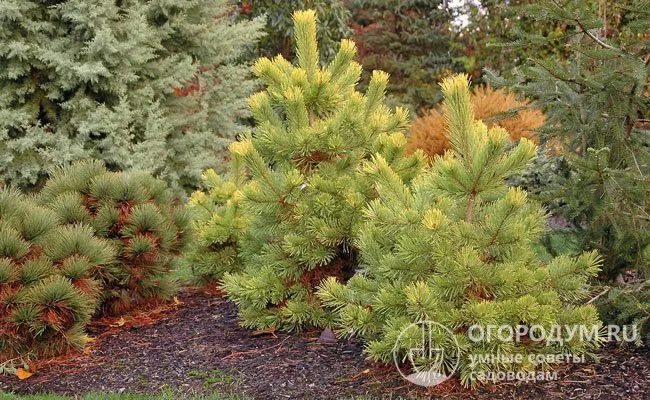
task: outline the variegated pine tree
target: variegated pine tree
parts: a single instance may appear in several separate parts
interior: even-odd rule
[[[524,137],[510,150],[507,131],[499,127],[488,128],[483,122],[474,120],[470,104],[469,81],[463,74],[443,81],[444,104],[451,149],[408,184],[381,155],[365,165],[364,171],[375,179],[379,198],[364,209],[365,217],[355,244],[360,249],[362,270],[345,283],[331,277],[319,288],[319,297],[326,305],[337,309],[337,325],[341,334],[347,336],[359,335],[367,340],[366,353],[375,360],[392,361],[394,350],[403,362],[409,355],[409,344],[421,344],[422,332],[413,323],[430,321],[444,325],[452,332],[458,347],[450,337],[434,335],[431,346],[445,349],[439,373],[449,373],[458,356],[460,380],[468,386],[493,371],[526,371],[547,368],[549,364],[528,361],[531,354],[588,354],[598,346],[597,336],[585,341],[578,335],[569,338],[566,329],[600,326],[596,309],[591,305],[580,305],[580,301],[589,294],[586,280],[599,271],[599,257],[594,253],[586,253],[574,258],[562,255],[545,264],[539,260],[534,248],[545,226],[545,211],[537,204],[530,201],[520,188],[508,188],[504,179],[523,168],[535,155],[535,145]],[[561,327],[561,340],[541,341],[508,339],[508,335],[479,335],[480,329],[487,332],[491,327],[525,331],[533,329],[538,337],[543,330],[554,336]],[[522,363],[493,362],[488,356],[507,357],[522,354]],[[403,340],[397,340],[405,329]]]
[[[243,324],[249,327],[276,327],[289,330],[331,324],[331,315],[322,307],[313,290],[325,278],[335,276],[344,282],[355,273],[358,252],[353,238],[365,206],[375,195],[372,181],[360,171],[361,163],[381,153],[407,183],[425,161],[421,152],[411,158],[405,156],[406,139],[402,133],[408,122],[407,112],[401,108],[392,113],[383,103],[388,75],[375,70],[366,94],[355,91],[362,69],[354,60],[356,49],[352,41],[344,40],[332,62],[324,68],[320,67],[316,37],[316,17],[314,11],[301,11],[294,14],[298,65],[294,66],[282,56],[257,60],[254,72],[266,86],[265,90],[250,97],[249,105],[256,123],[255,132],[229,147],[233,154],[244,159],[251,174],[250,181],[241,189],[242,203],[250,222],[239,243],[244,268],[243,272],[225,274],[222,287],[238,306]]]

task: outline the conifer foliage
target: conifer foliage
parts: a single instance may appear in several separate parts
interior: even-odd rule
[[[318,19],[319,53],[322,62],[328,62],[336,55],[338,43],[350,34],[349,21],[350,13],[342,0],[235,0],[241,10],[240,19],[252,19],[262,16],[266,17],[266,35],[257,42],[255,57],[264,56],[271,57],[279,53],[288,60],[293,61],[296,55],[293,43],[293,24],[292,15],[296,10],[312,9],[317,12]]]
[[[542,112],[538,109],[529,107],[528,101],[517,99],[514,93],[510,93],[503,89],[495,90],[486,85],[475,89],[471,96],[472,111],[477,119],[481,119],[490,127],[496,125],[503,127],[509,134],[512,141],[525,137],[537,143],[539,141],[534,131],[544,124],[545,118]],[[443,111],[439,106],[425,112],[423,116],[418,118],[412,123],[409,136],[408,151],[413,152],[418,149],[422,149],[428,156],[442,155],[449,148],[449,139],[446,133],[446,119]]]
[[[98,303],[101,283],[96,278],[98,272],[113,260],[114,250],[107,241],[94,237],[91,229],[86,226],[76,225],[61,227],[54,213],[23,198],[18,192],[4,188],[0,193],[0,360],[26,356],[54,356],[85,345],[84,327],[94,312]]]
[[[199,283],[204,283],[220,280],[224,272],[234,272],[242,269],[242,260],[238,253],[238,243],[247,226],[247,218],[241,203],[241,190],[247,181],[246,165],[243,159],[235,154],[231,154],[231,158],[229,175],[226,181],[212,169],[205,171],[203,175],[204,185],[208,191],[197,191],[190,197],[189,206],[192,213],[192,224],[196,236],[183,255],[182,262],[190,269],[195,280]]]
[[[63,224],[86,224],[92,227],[95,237],[108,239],[118,251],[115,262],[98,271],[96,275],[101,281],[103,289],[101,306],[103,311],[111,313],[123,311],[138,303],[169,298],[173,293],[173,282],[168,275],[187,238],[185,233],[189,222],[187,212],[164,182],[156,179],[147,174],[138,172],[124,173],[108,172],[101,161],[77,163],[54,170],[38,197],[39,203],[51,209]]]
[[[565,326],[598,324],[597,312],[593,306],[574,305],[586,295],[586,279],[599,271],[599,257],[594,253],[586,253],[576,258],[561,256],[545,264],[538,260],[533,247],[545,225],[544,209],[527,199],[524,190],[506,187],[505,179],[525,166],[534,157],[536,146],[525,138],[510,150],[507,131],[499,127],[488,128],[485,124],[474,119],[470,104],[469,81],[463,74],[443,81],[444,104],[451,149],[409,183],[403,181],[382,156],[377,156],[363,168],[376,179],[379,198],[365,208],[364,224],[360,227],[356,245],[360,248],[363,270],[345,283],[329,277],[317,292],[325,304],[336,309],[341,335],[362,335],[368,342],[366,351],[371,358],[392,361],[394,347],[400,332],[414,322],[428,320],[444,325],[454,333],[460,349],[456,348],[452,341],[434,337],[434,345],[444,349],[444,366],[456,354],[460,356],[459,372],[463,384],[472,384],[472,372],[527,370],[546,366],[527,363],[512,364],[470,360],[469,355],[483,354],[505,356],[520,353],[526,358],[528,354],[587,354],[598,345],[594,341],[569,340],[553,343],[502,341],[494,335],[485,335],[477,341],[470,340],[469,330],[474,326],[540,326],[550,332],[554,324]],[[409,349],[400,347],[401,355],[406,354]],[[408,331],[416,337],[422,333]]]
[[[600,298],[597,302],[599,313],[604,323],[621,326],[634,326],[638,333],[636,343],[637,346],[646,345],[650,345],[650,280],[646,280],[625,285],[611,287],[607,295]]]
[[[401,108],[392,113],[383,103],[388,77],[384,72],[375,71],[365,95],[354,90],[361,73],[361,66],[353,61],[356,51],[354,43],[344,39],[333,61],[324,68],[320,67],[316,37],[316,17],[314,11],[301,11],[294,14],[298,66],[294,66],[283,57],[263,58],[255,62],[254,71],[268,88],[250,97],[249,105],[256,123],[255,133],[230,146],[231,153],[245,161],[252,176],[241,191],[242,203],[249,221],[239,243],[244,264],[244,272],[224,274],[223,286],[229,298],[238,304],[243,325],[251,327],[277,327],[290,330],[325,325],[330,317],[314,294],[315,287],[326,277],[335,276],[343,282],[353,275],[357,260],[357,249],[351,241],[363,209],[374,193],[371,183],[358,167],[374,153],[379,152],[407,182],[425,159],[421,154],[408,158],[404,156],[406,140],[402,132],[408,121],[407,112]]]
[[[604,271],[610,279],[627,270],[634,270],[643,275],[650,275],[650,219],[647,211],[650,207],[650,131],[646,122],[650,114],[650,99],[647,90],[650,79],[650,63],[648,2],[644,0],[622,0],[614,2],[599,2],[587,8],[583,0],[538,0],[526,7],[526,13],[547,24],[562,24],[566,27],[560,36],[524,35],[511,46],[521,46],[541,54],[541,48],[558,39],[568,53],[567,58],[556,57],[543,59],[535,57],[519,68],[511,79],[503,79],[489,72],[491,83],[500,87],[506,85],[512,90],[527,96],[544,109],[548,119],[540,130],[542,137],[557,138],[564,144],[569,168],[556,178],[559,185],[548,189],[565,203],[563,214],[572,224],[579,249],[597,249],[604,258]]]
[[[452,43],[450,25],[452,18],[452,9],[446,0],[347,0],[352,12],[355,43],[359,46],[360,60],[367,74],[361,81],[367,84],[371,70],[379,69],[385,71],[391,76],[388,92],[398,104],[407,106],[419,112],[434,105],[440,101],[439,80],[450,73],[454,66],[451,48]]]
[[[251,93],[253,85],[246,67],[235,64],[244,49],[261,36],[262,20],[235,22],[227,0],[206,0],[184,1],[152,0],[89,1],[79,0],[44,1],[36,0],[0,0],[0,179],[22,186],[40,186],[51,165],[74,160],[93,158],[102,160],[113,170],[139,169],[154,174],[173,186],[191,188],[198,184],[201,172],[208,167],[219,167],[220,159],[214,155],[223,150],[244,129],[238,119],[247,116],[245,98]]]

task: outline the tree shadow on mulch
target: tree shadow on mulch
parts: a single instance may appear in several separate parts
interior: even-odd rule
[[[557,381],[508,383],[485,386],[475,390],[462,389],[457,382],[450,381],[429,390],[412,385],[401,378],[393,367],[370,363],[362,356],[362,343],[357,340],[343,341],[329,345],[318,344],[319,331],[290,335],[272,332],[259,332],[255,335],[238,325],[235,306],[221,297],[201,291],[183,293],[175,303],[121,318],[101,321],[91,326],[90,333],[95,339],[83,353],[41,363],[32,377],[22,381],[13,376],[0,376],[0,390],[27,393],[51,392],[72,395],[93,392],[153,393],[169,388],[179,394],[218,393],[243,395],[256,399],[338,399],[364,395],[372,398],[523,399],[571,398],[578,399],[650,399],[650,352],[646,349],[623,349],[608,347],[602,352],[600,363],[571,364],[559,370]]]

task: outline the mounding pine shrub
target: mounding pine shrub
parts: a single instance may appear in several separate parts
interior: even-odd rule
[[[471,96],[471,106],[476,118],[483,120],[489,127],[499,126],[505,129],[513,141],[524,137],[538,143],[538,139],[534,131],[545,123],[545,117],[540,110],[529,107],[527,101],[517,99],[515,95],[502,89],[496,90],[486,85],[475,89]],[[428,156],[442,155],[450,146],[450,139],[447,132],[445,114],[441,106],[427,111],[423,116],[418,118],[412,123],[408,140],[408,151],[413,152],[418,149],[422,149]]]
[[[361,66],[353,61],[356,51],[354,42],[343,40],[337,53],[327,67],[320,67],[316,37],[316,14],[312,11],[294,12],[298,67],[281,57],[259,59],[253,68],[267,89],[249,98],[249,106],[256,123],[254,135],[248,135],[230,146],[231,154],[244,160],[251,177],[239,192],[247,226],[240,236],[239,247],[244,267],[242,272],[224,273],[222,287],[238,306],[241,320],[245,326],[259,328],[274,327],[289,330],[328,325],[332,315],[322,307],[314,291],[323,279],[333,275],[344,281],[355,273],[358,250],[352,240],[365,205],[375,194],[372,183],[358,168],[373,154],[382,154],[406,182],[425,161],[424,154],[405,157],[406,139],[402,133],[409,118],[402,108],[392,112],[383,104],[388,75],[375,70],[365,95],[354,90],[361,73]]]
[[[318,294],[324,304],[335,309],[340,334],[347,336],[358,335],[367,340],[366,353],[375,360],[392,361],[394,349],[405,362],[409,349],[423,342],[419,327],[408,326],[419,321],[433,321],[449,328],[459,346],[450,338],[434,335],[431,346],[444,349],[443,372],[448,373],[452,358],[458,356],[460,380],[466,385],[477,383],[475,373],[506,371],[528,371],[547,368],[547,364],[529,363],[529,354],[589,354],[598,347],[598,337],[582,341],[579,334],[568,338],[565,327],[600,327],[596,308],[578,303],[589,294],[586,281],[599,271],[600,260],[596,252],[585,253],[575,258],[561,256],[544,263],[539,260],[534,248],[545,226],[545,213],[542,207],[530,201],[523,189],[506,187],[505,178],[525,167],[535,155],[536,145],[524,138],[511,149],[506,131],[499,127],[490,128],[474,118],[470,103],[469,81],[465,75],[447,78],[442,84],[451,150],[438,158],[410,183],[404,182],[384,158],[378,155],[363,168],[376,179],[379,198],[365,208],[365,222],[360,226],[355,244],[359,248],[362,270],[345,283],[329,277],[319,288]],[[550,342],[529,340],[502,340],[495,334],[470,337],[469,331],[505,325],[514,329],[540,327],[550,333],[555,325],[562,328],[560,340]],[[470,359],[475,355],[510,356],[523,354],[523,363],[493,363],[488,359]],[[397,337],[406,329],[404,339],[396,349]]]
[[[100,282],[95,278],[102,269],[113,260],[114,250],[108,241],[95,237],[91,228],[81,225],[59,226],[56,215],[51,211],[24,199],[17,191],[3,188],[0,192],[0,361],[22,356],[53,356],[65,353],[69,350],[83,347],[85,343],[84,327],[96,309],[100,293]]]
[[[173,294],[174,284],[169,273],[186,241],[186,234],[189,222],[188,213],[165,183],[145,173],[138,172],[120,173],[107,171],[103,163],[99,161],[73,163],[54,170],[38,197],[38,202],[54,211],[61,222],[67,224],[85,223],[93,228],[95,237],[108,239],[117,250],[116,261],[97,272],[97,278],[101,281],[103,289],[101,307],[104,312],[118,313],[142,302],[168,299]]]
[[[228,177],[226,181],[212,169],[205,171],[203,175],[204,185],[207,191],[197,191],[192,194],[188,205],[192,214],[192,225],[195,233],[194,238],[183,255],[182,262],[192,273],[193,279],[199,283],[206,283],[220,280],[224,273],[240,271],[244,266],[238,251],[238,243],[247,226],[247,219],[241,203],[241,191],[247,180],[244,160],[233,153]]]

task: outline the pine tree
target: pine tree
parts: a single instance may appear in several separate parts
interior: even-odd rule
[[[189,221],[187,212],[165,183],[141,172],[122,173],[108,172],[101,161],[80,162],[54,170],[38,196],[39,203],[54,211],[63,224],[86,224],[93,228],[92,232],[96,237],[108,239],[117,250],[116,260],[96,275],[101,279],[103,288],[101,309],[106,312],[118,313],[143,302],[169,299],[173,293],[174,284],[169,274],[187,240],[186,232]]]
[[[569,341],[562,329],[564,342],[544,343],[528,341],[501,340],[492,334],[471,341],[469,333],[473,326],[540,326],[550,333],[553,325],[566,326],[599,324],[597,313],[592,305],[581,306],[574,303],[588,295],[585,281],[599,270],[599,259],[595,253],[586,253],[574,259],[563,255],[544,264],[538,260],[533,248],[545,226],[544,209],[529,200],[522,189],[506,187],[505,178],[523,168],[535,156],[535,145],[526,138],[510,149],[507,131],[500,127],[488,128],[483,122],[474,120],[470,105],[469,81],[465,75],[459,75],[445,80],[442,85],[451,149],[409,183],[403,181],[383,157],[377,156],[363,168],[376,179],[379,197],[365,209],[364,223],[359,229],[356,243],[360,250],[363,270],[344,284],[331,277],[319,288],[319,296],[325,304],[337,310],[339,332],[343,335],[361,335],[368,341],[366,351],[371,358],[385,361],[392,360],[394,347],[400,332],[414,322],[429,320],[444,325],[452,331],[460,347],[456,348],[452,341],[434,336],[432,345],[444,348],[444,365],[454,365],[449,360],[458,354],[460,379],[466,385],[474,383],[472,373],[495,371],[523,371],[547,367],[526,361],[529,354],[584,354],[597,347],[596,339],[582,341],[577,336]],[[521,364],[492,363],[488,360],[471,360],[470,356],[480,354],[506,356],[520,353],[525,358]],[[408,351],[408,347],[398,347],[402,356]]]
[[[353,12],[354,39],[359,47],[360,61],[366,73],[362,81],[367,84],[371,71],[378,69],[390,73],[391,81],[388,87],[388,93],[392,97],[391,101],[419,112],[423,109],[430,108],[439,102],[440,98],[438,83],[440,79],[451,72],[455,67],[452,59],[450,23],[452,19],[452,11],[443,0],[350,0],[349,5]]]
[[[629,268],[648,273],[650,246],[650,234],[647,211],[650,207],[650,129],[643,123],[650,113],[650,98],[647,94],[650,69],[650,54],[648,50],[648,29],[650,25],[645,1],[627,0],[614,4],[604,3],[600,13],[584,6],[582,1],[573,0],[560,3],[555,0],[542,0],[530,6],[528,14],[542,21],[567,24],[561,39],[569,53],[568,59],[554,58],[534,58],[520,68],[512,79],[505,80],[491,73],[491,81],[498,86],[506,85],[532,99],[546,111],[547,122],[540,130],[542,138],[558,138],[566,147],[564,152],[570,168],[558,180],[558,186],[550,188],[556,197],[566,203],[562,213],[573,225],[578,249],[597,249],[604,256],[604,272],[610,278]],[[519,44],[533,50],[545,45],[550,38],[539,36],[522,37]]]
[[[344,281],[354,273],[358,252],[351,239],[364,207],[374,194],[371,182],[359,172],[359,166],[374,153],[383,154],[407,182],[424,160],[422,153],[410,158],[404,157],[406,140],[402,132],[408,121],[407,111],[399,108],[393,113],[383,103],[388,75],[375,70],[365,95],[354,90],[361,72],[361,66],[353,61],[356,51],[353,41],[343,40],[337,54],[327,67],[320,68],[316,37],[316,17],[314,11],[301,11],[294,14],[298,67],[294,66],[281,56],[259,59],[254,66],[255,72],[268,88],[249,99],[250,109],[256,121],[255,132],[230,147],[233,154],[244,159],[252,178],[241,190],[242,202],[249,225],[239,241],[244,267],[243,273],[225,273],[222,286],[230,299],[237,303],[243,324],[249,327],[275,327],[291,330],[324,325],[329,319],[329,313],[323,309],[314,294],[315,287],[327,276],[335,276]]]
[[[242,260],[238,253],[238,244],[248,225],[247,217],[241,204],[241,190],[248,181],[243,158],[231,153],[229,176],[227,182],[212,169],[206,171],[203,175],[204,185],[208,191],[197,191],[193,193],[189,201],[189,207],[192,212],[192,223],[196,236],[183,255],[183,263],[191,270],[193,278],[199,283],[204,283],[220,280],[224,272],[233,272],[241,270],[243,266]]]
[[[93,231],[86,226],[61,227],[54,213],[25,199],[16,191],[3,188],[0,192],[0,360],[4,361],[16,357],[54,356],[86,345],[84,328],[99,303],[100,283],[96,278],[107,264],[113,262],[114,250],[107,241],[93,237]]]
[[[21,0],[0,0],[0,94],[0,178],[25,187],[40,186],[52,165],[73,160],[93,158],[102,160],[113,170],[140,169],[151,173],[175,187],[193,188],[198,184],[201,172],[208,167],[223,167],[220,155],[231,140],[244,129],[239,118],[247,117],[245,99],[254,87],[246,68],[235,63],[247,46],[261,36],[262,20],[235,23],[227,0],[203,0],[187,2],[172,2],[165,0],[127,0],[100,2],[77,0],[53,1]]]

